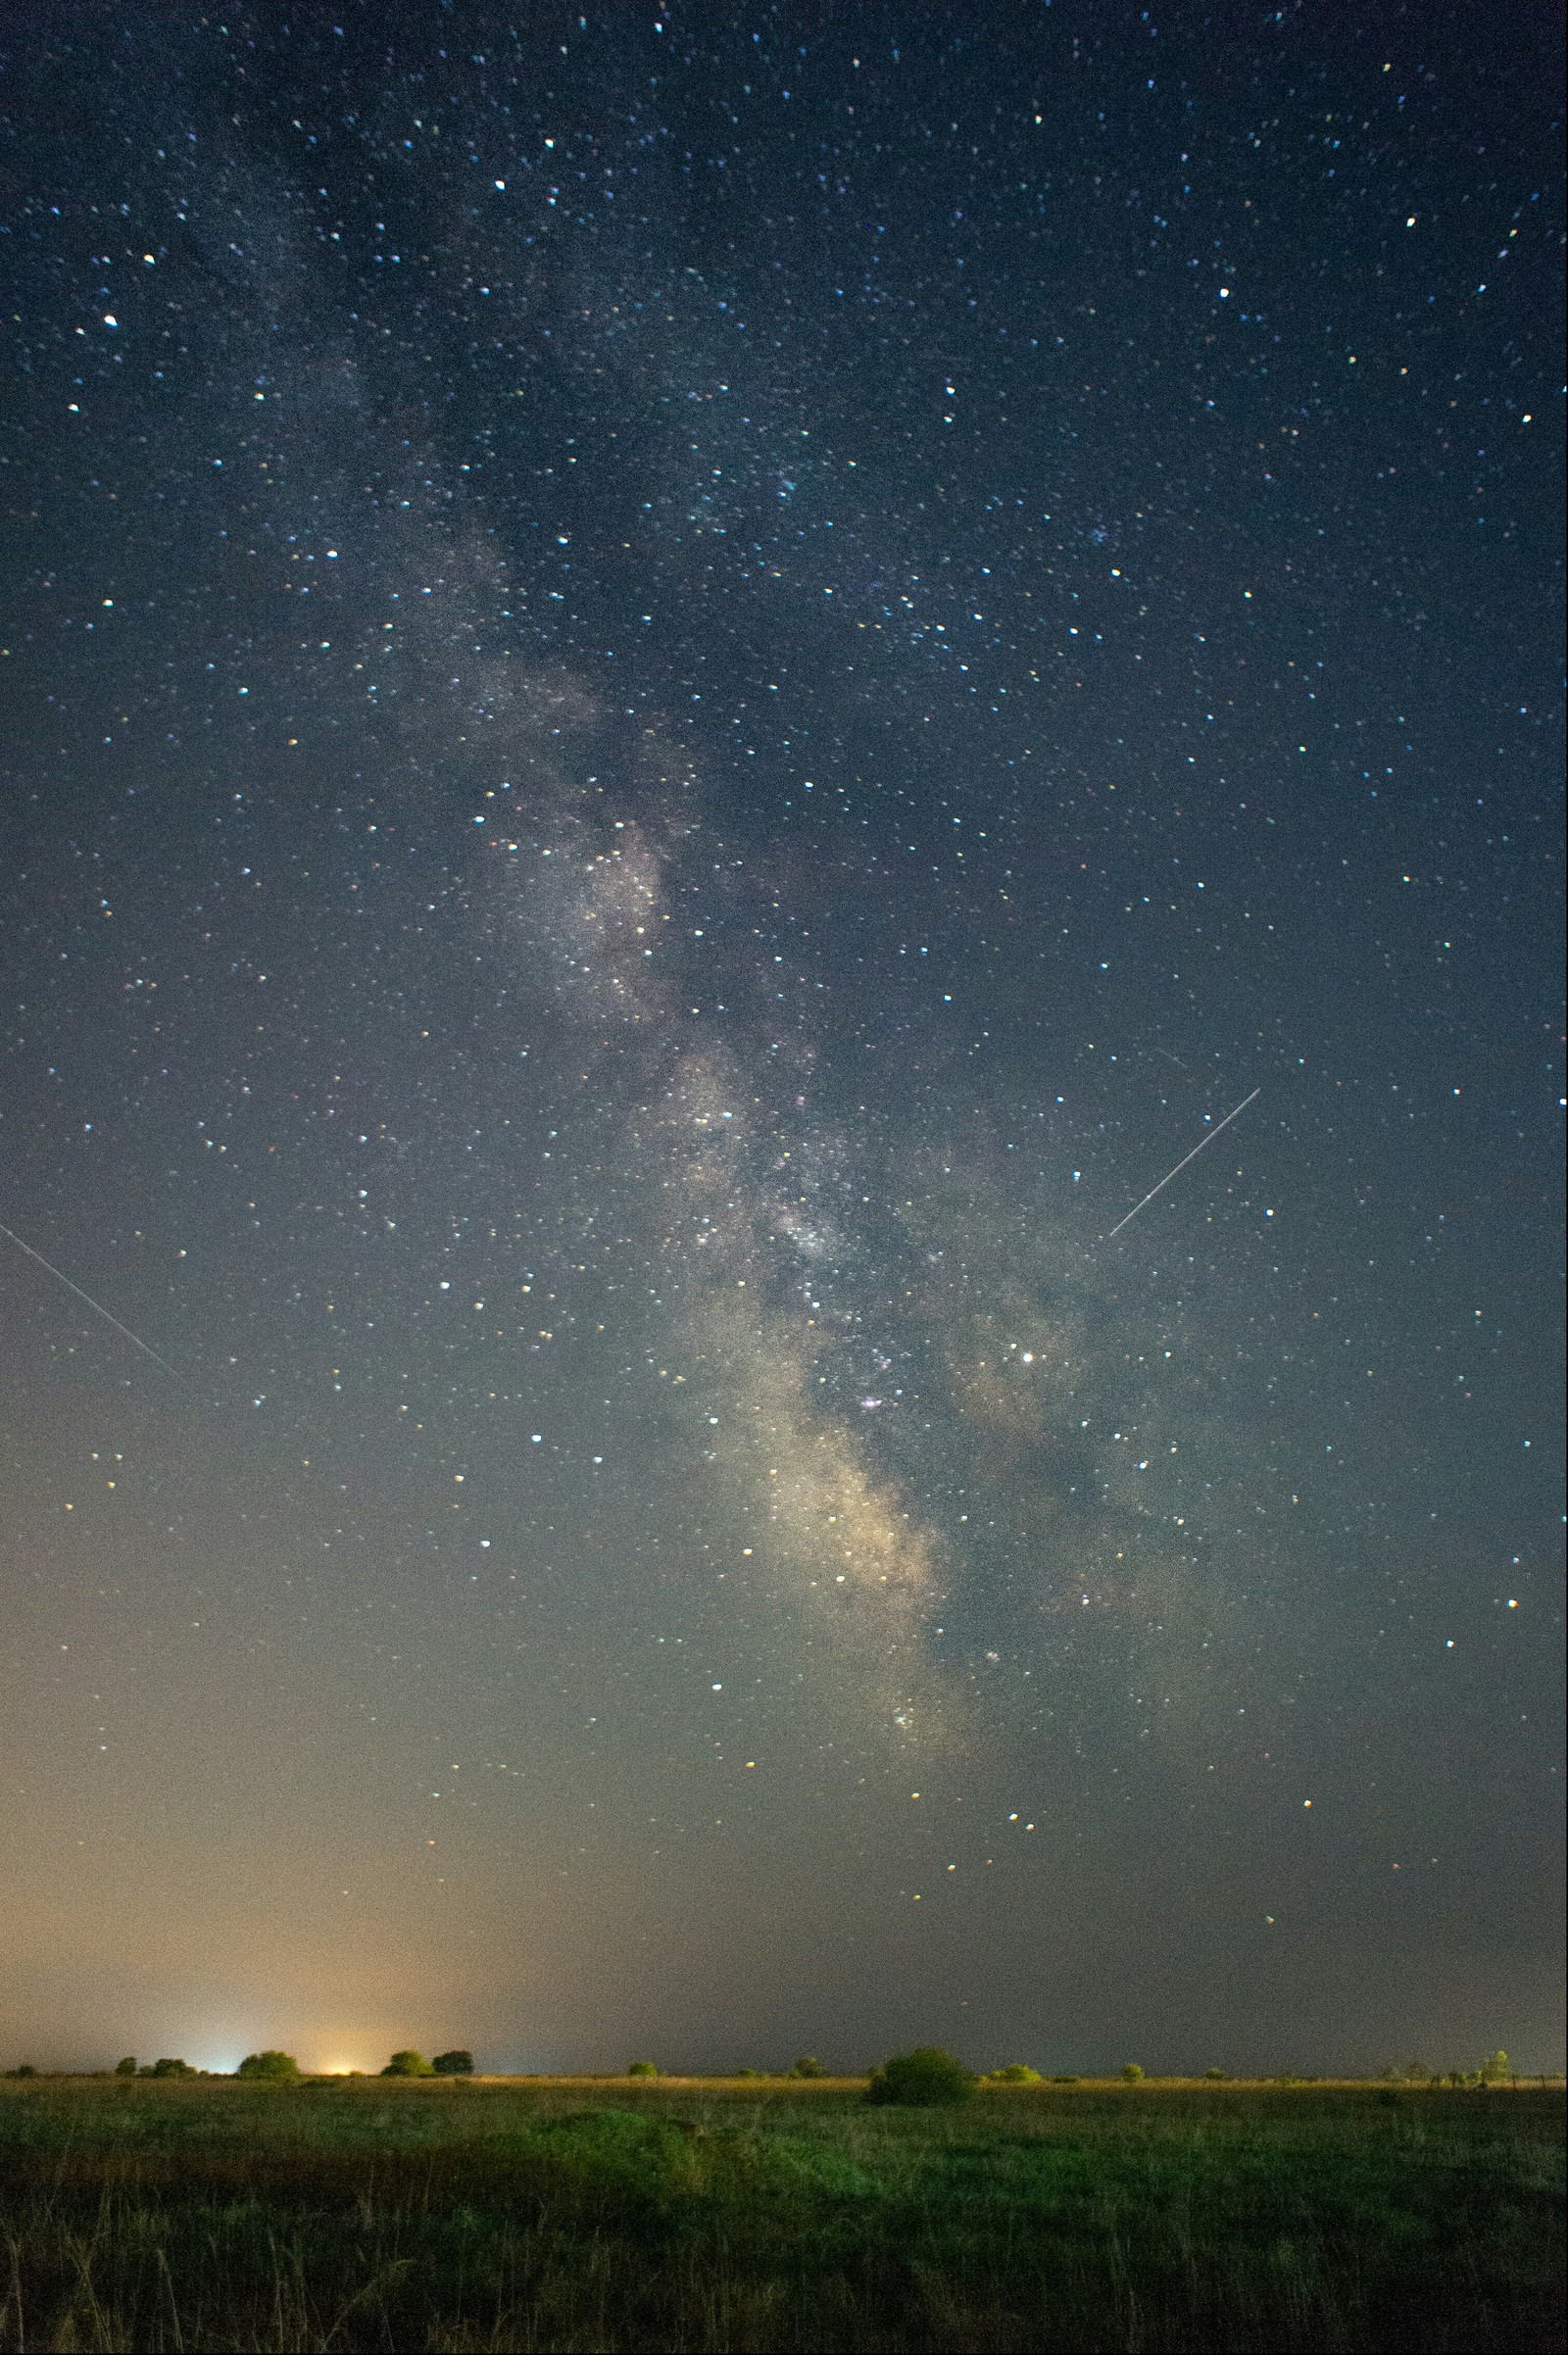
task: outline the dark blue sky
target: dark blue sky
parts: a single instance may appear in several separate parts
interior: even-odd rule
[[[82,9],[9,32],[1,1219],[163,1362],[2,1237],[8,2038],[37,2062],[171,2050],[217,2067],[263,2043],[343,2067],[460,2040],[492,2067],[866,2060],[910,2039],[1049,2067],[1368,2068],[1395,2057],[1560,2065],[1560,67],[1548,13],[802,9]],[[1247,1097],[1247,1109],[1113,1238],[1136,1202]]]

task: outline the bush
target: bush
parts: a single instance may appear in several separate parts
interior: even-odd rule
[[[162,2079],[195,2079],[199,2073],[195,2067],[181,2058],[163,2057],[150,2067],[144,2066],[138,2071],[138,2075]]]
[[[1205,2082],[1216,2083],[1224,2083],[1229,2082],[1227,2073],[1217,2067],[1211,2067],[1204,2072]]]
[[[1081,2082],[1078,2076],[1067,2074],[1054,2076],[1050,2080],[1054,2085],[1076,2085]]]
[[[1499,2048],[1483,2061],[1480,2072],[1481,2082],[1488,2085],[1499,2084],[1505,2081],[1510,2073],[1510,2064],[1505,2050]]]
[[[965,2101],[973,2091],[975,2080],[959,2061],[941,2048],[917,2048],[911,2052],[891,2057],[884,2067],[871,2073],[866,2099],[875,2105],[942,2106]]]
[[[433,2073],[438,2076],[451,2077],[470,2076],[474,2074],[474,2060],[471,2052],[462,2048],[455,2048],[434,2056],[431,2066]]]
[[[114,2073],[118,2076],[124,2077],[134,2077],[137,2073],[137,2062],[134,2056],[125,2056],[117,2062]]]
[[[648,2060],[637,2060],[628,2065],[626,2073],[629,2079],[653,2079],[658,2077],[659,2071],[656,2064]]]
[[[247,2056],[241,2061],[235,2073],[239,2079],[285,2083],[298,2082],[301,2074],[298,2062],[293,2056],[279,2050],[270,2049]]]
[[[435,2074],[432,2065],[419,2053],[412,2048],[394,2052],[388,2064],[379,2074],[384,2078],[426,2078]]]
[[[1043,2082],[1041,2074],[1028,2065],[1021,2062],[1013,2062],[997,2068],[990,2072],[987,2082],[997,2085],[1033,2085]]]
[[[812,2055],[798,2057],[792,2065],[789,2074],[793,2079],[809,2080],[825,2079],[829,2073],[822,2063]]]
[[[1122,2080],[1129,2085],[1136,2085],[1144,2080],[1145,2072],[1141,2065],[1130,2061],[1123,2065],[1121,2072]]]

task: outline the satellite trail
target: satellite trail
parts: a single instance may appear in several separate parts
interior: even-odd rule
[[[99,1302],[35,1251],[9,1227],[0,1224],[0,1234],[8,1239],[145,1354],[167,1372],[172,1374],[174,1369],[154,1349]]]
[[[1113,1239],[1167,1185],[1187,1166],[1189,1162],[1254,1100],[1261,1091],[1259,1087],[1254,1089],[1193,1148],[1108,1233],[1104,1240]]]

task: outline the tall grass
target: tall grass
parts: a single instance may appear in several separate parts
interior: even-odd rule
[[[1551,2093],[1277,2089],[995,2089],[956,2111],[871,2109],[853,2085],[533,2083],[243,2085],[45,2080],[0,2091],[0,2349],[1313,2349],[1530,2350],[1561,2347],[1562,2131]]]

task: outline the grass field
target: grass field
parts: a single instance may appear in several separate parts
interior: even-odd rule
[[[991,2090],[950,2111],[865,2107],[860,2084],[568,2080],[267,2085],[48,2079],[0,2086],[0,2349],[1226,2349],[1533,2350],[1562,2347],[1562,2102],[1558,2091],[1093,2085]]]

